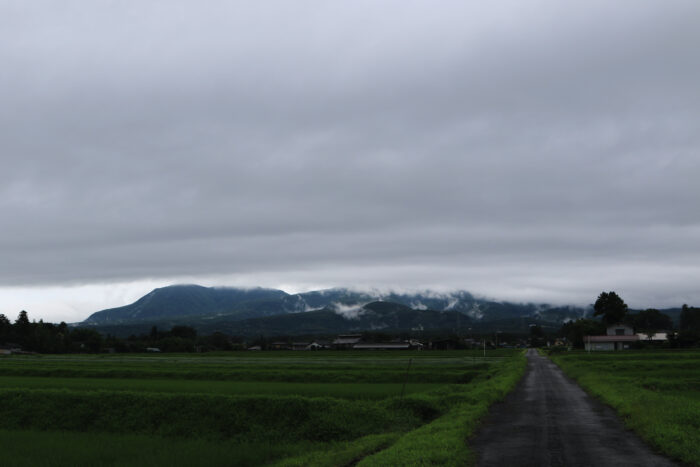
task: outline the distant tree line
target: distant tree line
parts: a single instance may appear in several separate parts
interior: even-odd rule
[[[59,324],[31,321],[26,311],[21,311],[13,323],[4,315],[0,313],[0,347],[10,347],[36,353],[58,353],[143,352],[156,349],[165,352],[182,352],[232,350],[241,350],[255,345],[265,349],[274,341],[301,341],[313,339],[320,336],[261,336],[253,339],[226,335],[220,332],[199,336],[195,328],[188,326],[173,326],[169,331],[163,331],[153,326],[149,332],[124,338],[101,334],[95,329],[87,327],[72,327],[63,322]],[[674,328],[672,318],[656,309],[648,309],[635,313],[629,313],[626,303],[614,292],[602,292],[594,306],[594,319],[583,318],[565,323],[556,335],[577,348],[583,348],[585,335],[604,335],[607,325],[621,323],[630,325],[639,333],[652,334],[659,331],[669,331],[669,340],[664,345],[677,348],[686,347],[700,347],[700,308],[682,305],[678,328]],[[447,348],[457,349],[469,347],[464,338],[455,334],[436,331],[422,334],[423,339],[440,340]],[[551,330],[545,333],[541,326],[531,326],[529,333],[530,345],[542,346],[556,336]],[[362,335],[368,341],[379,342],[416,337],[406,333],[395,334],[376,332],[367,332]],[[501,333],[486,339],[493,345],[503,342],[513,342],[524,336]],[[480,340],[485,337],[474,334]],[[642,340],[639,345],[648,344]]]
[[[602,292],[594,304],[594,317],[600,317],[600,319],[588,319],[584,318],[564,323],[559,332],[559,336],[565,338],[576,347],[581,349],[584,345],[584,336],[605,334],[607,326],[620,323],[633,327],[637,333],[652,335],[656,332],[665,331],[669,333],[667,345],[674,348],[683,347],[700,347],[700,308],[690,307],[684,304],[681,311],[679,326],[675,329],[671,317],[656,309],[651,308],[635,313],[629,313],[628,307],[616,293],[612,292]],[[645,345],[646,343],[643,339],[638,345]]]
[[[157,349],[167,352],[183,352],[221,350],[231,350],[244,347],[240,339],[233,338],[217,332],[207,336],[199,336],[194,328],[187,326],[175,326],[167,332],[161,332],[154,326],[149,334],[136,335],[125,338],[118,338],[110,335],[104,336],[94,329],[86,327],[70,327],[64,322],[58,324],[30,321],[26,311],[21,311],[15,321],[11,322],[4,314],[0,314],[0,347],[14,348],[29,352],[46,353],[95,353],[112,351],[117,352],[144,352],[148,349]]]

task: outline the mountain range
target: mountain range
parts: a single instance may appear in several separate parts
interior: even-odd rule
[[[566,321],[584,316],[588,310],[581,307],[540,304],[519,304],[478,298],[465,291],[442,293],[427,291],[419,293],[403,293],[371,291],[360,291],[338,288],[294,294],[275,289],[208,287],[196,285],[174,285],[155,289],[132,304],[95,312],[79,325],[96,327],[103,332],[121,336],[146,332],[154,325],[163,330],[179,324],[192,326],[202,333],[221,332],[234,335],[304,335],[367,331],[397,332],[402,331],[460,330],[478,332],[499,330],[503,332],[526,332],[531,324],[557,327]]]

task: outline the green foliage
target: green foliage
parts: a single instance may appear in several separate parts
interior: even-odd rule
[[[8,318],[4,314],[0,314],[0,343],[4,343],[10,341],[11,336],[12,332],[12,325]]]
[[[700,308],[690,307],[684,304],[680,316],[679,337],[679,341],[682,346],[696,346],[700,345]]]
[[[616,409],[629,427],[662,452],[689,465],[700,466],[700,400],[697,395],[700,388],[700,351],[631,351],[612,354],[593,354],[571,353],[550,356],[567,374],[575,379],[588,391]]]
[[[559,334],[564,337],[576,348],[584,348],[584,336],[589,335],[599,335],[605,333],[605,325],[598,321],[586,319],[578,319],[578,320],[565,323],[560,329]]]
[[[171,327],[170,334],[173,338],[174,337],[193,340],[197,337],[197,331],[193,327],[189,326],[179,325]]]
[[[633,315],[628,315],[631,324],[637,332],[654,332],[663,330],[668,331],[673,330],[673,325],[671,317],[662,313],[656,309],[647,309]]]
[[[594,305],[594,316],[602,316],[603,322],[608,325],[624,322],[623,321],[628,310],[627,306],[624,302],[615,292],[612,291],[608,292],[602,292],[599,296]]]

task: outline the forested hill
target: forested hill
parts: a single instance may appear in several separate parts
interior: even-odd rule
[[[238,288],[210,288],[197,285],[175,285],[156,289],[130,305],[99,311],[88,317],[82,324],[104,325],[109,324],[124,324],[155,321],[169,319],[191,317],[196,318],[229,315],[233,318],[242,319],[304,310],[306,306],[298,303],[299,299],[280,290],[259,288],[244,289]]]
[[[289,294],[281,290],[260,288],[211,288],[194,285],[177,285],[155,289],[130,305],[95,312],[81,324],[101,327],[110,326],[141,329],[148,325],[168,326],[178,324],[190,325],[202,330],[218,330],[241,334],[243,330],[267,333],[267,327],[283,329],[287,326],[293,328],[316,327],[321,332],[386,328],[397,329],[453,327],[457,324],[505,321],[526,318],[555,323],[584,316],[585,310],[579,307],[556,307],[543,304],[518,304],[479,299],[464,291],[448,293],[428,292],[409,294],[370,292],[360,292],[340,288],[296,294]],[[323,326],[308,324],[313,318],[327,323]],[[387,309],[393,313],[393,321],[387,321]]]

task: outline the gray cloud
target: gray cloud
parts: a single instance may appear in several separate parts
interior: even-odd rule
[[[579,302],[619,283],[640,306],[700,302],[697,288],[699,252],[700,83],[700,7],[695,0],[669,2],[509,2],[492,5],[475,2],[274,2],[259,4],[209,2],[206,7],[186,2],[62,2],[4,2],[0,8],[0,217],[0,284],[7,286],[53,285],[182,277],[254,277],[265,283],[325,283],[462,288],[504,298]]]

